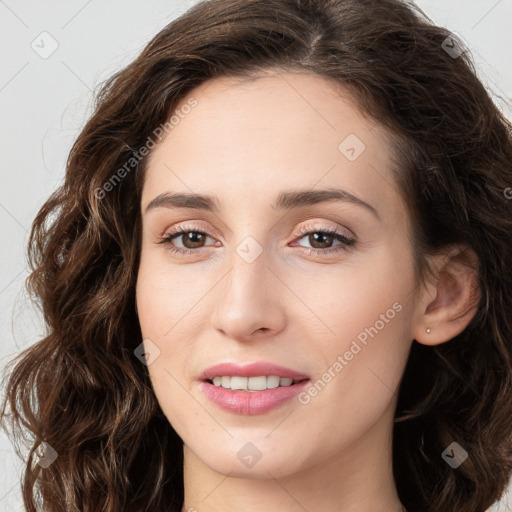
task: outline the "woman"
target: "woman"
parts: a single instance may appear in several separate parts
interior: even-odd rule
[[[34,221],[29,244],[32,271],[28,288],[41,300],[49,335],[21,355],[9,377],[4,413],[11,410],[14,431],[28,430],[34,436],[22,489],[27,510],[36,510],[35,485],[47,511],[157,511],[278,510],[482,512],[503,495],[512,468],[510,311],[512,307],[511,235],[512,131],[477,78],[466,48],[445,29],[434,26],[417,8],[398,0],[214,0],[200,3],[161,31],[134,62],[110,79],[99,94],[96,109],[69,155],[65,184],[50,197]]]

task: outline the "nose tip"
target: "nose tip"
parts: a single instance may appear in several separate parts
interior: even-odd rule
[[[271,332],[270,327],[258,327],[262,322],[261,317],[259,314],[258,316],[246,317],[242,320],[234,320],[232,315],[230,321],[225,315],[221,321],[221,326],[218,330],[225,335],[241,342],[246,342],[259,337],[264,336]]]

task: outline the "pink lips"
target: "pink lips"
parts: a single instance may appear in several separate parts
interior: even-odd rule
[[[262,362],[241,366],[230,363],[224,363],[216,365],[203,372],[199,378],[201,388],[209,400],[221,408],[233,413],[251,415],[262,414],[275,408],[299,394],[309,381],[308,376],[288,368],[270,363]],[[232,375],[249,377],[273,375],[292,379],[296,382],[290,386],[285,386],[259,391],[252,391],[232,390],[213,385],[210,381],[216,376],[234,376]]]

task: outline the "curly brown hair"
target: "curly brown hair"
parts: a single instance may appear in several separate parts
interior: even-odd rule
[[[180,99],[203,82],[221,76],[248,77],[251,72],[268,68],[307,70],[335,80],[353,93],[359,109],[389,129],[396,139],[395,154],[401,170],[396,179],[415,225],[414,244],[420,278],[426,274],[426,256],[457,242],[472,247],[479,259],[480,302],[475,316],[463,333],[437,347],[413,343],[400,389],[394,430],[393,469],[399,497],[409,512],[482,512],[502,496],[512,471],[512,267],[512,205],[506,193],[512,183],[512,128],[477,77],[469,50],[446,29],[434,25],[415,5],[395,0],[204,0],[168,25],[152,39],[135,61],[106,81],[98,93],[95,110],[70,151],[64,183],[49,198],[35,217],[27,249],[31,271],[26,288],[40,303],[48,331],[45,338],[22,352],[10,365],[1,419],[18,435],[28,431],[32,437],[23,480],[23,498],[27,511],[105,512],[180,511],[183,504],[183,443],[163,414],[153,392],[147,370],[133,354],[142,338],[134,301],[141,239],[140,202],[146,156],[134,171],[126,170],[113,186],[104,187],[169,116]],[[440,455],[456,439],[471,456],[455,471]],[[45,470],[33,464],[36,449],[43,440],[59,454]],[[456,56],[446,50],[446,40],[462,52]]]

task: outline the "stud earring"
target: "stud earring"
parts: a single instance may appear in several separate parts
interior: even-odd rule
[[[430,333],[431,332],[431,328],[429,326],[426,330],[426,333]]]

